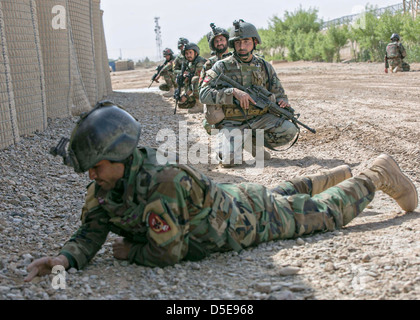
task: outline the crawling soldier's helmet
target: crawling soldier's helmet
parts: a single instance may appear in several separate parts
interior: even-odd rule
[[[234,48],[234,42],[241,39],[248,38],[253,38],[257,40],[257,44],[261,44],[262,42],[260,37],[256,28],[253,24],[243,21],[245,20],[240,19],[239,21],[234,20],[233,25],[234,27],[231,29],[229,39],[229,46],[230,48]]]
[[[217,51],[215,47],[214,46],[214,40],[217,36],[221,35],[225,37],[228,42],[229,40],[229,32],[226,30],[222,28],[218,27],[216,27],[214,23],[211,23],[210,26],[212,29],[212,31],[207,34],[207,38],[209,45],[210,49],[213,51]]]
[[[65,164],[72,166],[77,173],[85,172],[91,168],[101,160],[107,160],[117,162],[124,162],[133,152],[137,146],[141,133],[140,123],[119,106],[109,101],[101,101],[90,112],[82,114],[73,131],[69,143],[67,155],[59,154],[63,156]]]
[[[400,39],[399,35],[397,33],[393,33],[391,36],[390,40],[391,38],[391,41],[397,40],[398,42]]]

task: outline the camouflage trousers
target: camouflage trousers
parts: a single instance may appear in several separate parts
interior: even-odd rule
[[[241,184],[239,187],[245,195],[252,199],[253,210],[243,209],[230,227],[227,238],[231,248],[238,251],[246,247],[273,240],[293,238],[299,236],[312,234],[316,232],[322,232],[331,231],[342,227],[358,216],[373,199],[375,194],[375,187],[369,179],[362,176],[358,176],[346,180],[318,194],[312,196],[312,183],[310,179],[304,177],[285,182],[272,189],[266,189],[259,185],[248,183]]]
[[[394,58],[396,59],[389,59],[388,62],[392,72],[399,72],[403,71],[403,63],[402,59],[398,58]]]
[[[216,138],[217,140],[217,153],[222,156],[222,159],[229,159],[230,163],[238,164],[242,163],[242,152],[244,145],[257,143],[262,146],[274,148],[287,145],[295,138],[298,131],[297,127],[289,121],[268,113],[261,116],[256,117],[246,122],[242,121],[224,120],[215,126],[219,131]],[[251,126],[253,139],[252,143],[246,141],[251,137],[245,135],[245,130],[250,129],[249,125]],[[263,129],[264,131],[263,137],[259,140],[257,129]],[[237,137],[241,134],[242,140]]]
[[[165,71],[161,73],[161,76],[164,78],[165,82],[164,84],[159,85],[159,89],[162,91],[169,91],[173,88],[177,88],[175,76],[173,72]]]

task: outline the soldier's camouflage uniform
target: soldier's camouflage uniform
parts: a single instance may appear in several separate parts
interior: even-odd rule
[[[287,96],[273,67],[261,58],[254,55],[250,63],[244,63],[234,54],[226,59],[218,61],[210,70],[206,71],[206,76],[201,84],[200,91],[200,101],[208,106],[215,105],[211,114],[206,112],[206,118],[211,126],[215,124],[216,129],[225,129],[230,132],[235,129],[243,130],[248,129],[250,124],[253,129],[264,129],[264,135],[265,141],[272,148],[283,146],[291,142],[298,132],[297,127],[291,122],[283,118],[277,117],[267,113],[267,110],[262,110],[252,106],[246,111],[245,115],[241,112],[240,108],[234,105],[233,94],[233,88],[215,88],[216,77],[222,73],[244,86],[248,87],[252,85],[262,86],[272,93],[271,99],[277,103],[282,100],[288,102]],[[242,153],[237,151],[241,146],[235,147],[233,141],[230,142],[230,154],[235,156],[235,159],[240,158]],[[223,132],[220,130],[218,139],[219,143],[219,150],[223,149]],[[211,117],[217,114],[222,116]]]
[[[165,66],[161,69],[160,76],[164,78],[165,82],[165,84],[161,84],[159,87],[160,90],[165,91],[169,91],[173,88],[177,88],[176,81],[176,77],[173,70],[176,57],[172,57],[172,59],[167,62]]]
[[[210,57],[204,65],[200,76],[199,85],[201,86],[206,74],[206,71],[210,70],[217,61],[224,59],[232,55],[232,54],[233,53],[229,52],[224,54],[220,58],[216,55]],[[211,129],[215,129],[214,125],[210,125],[206,119],[203,120],[203,125],[209,135],[211,134]],[[207,113],[207,108],[205,104],[204,107],[204,112]]]
[[[199,82],[200,78],[204,65],[208,61],[204,57],[199,56],[192,62],[187,61],[188,65],[185,71],[189,73],[189,77],[185,79],[184,83],[184,87],[185,93],[192,90],[192,92],[188,97],[187,101],[184,103],[179,103],[179,108],[185,108],[189,109],[194,107],[195,105],[199,105],[201,108],[201,104],[199,101]]]
[[[173,65],[173,71],[176,77],[181,71],[182,67],[183,62],[188,64],[188,62],[184,55],[181,52],[175,59]]]
[[[393,72],[401,71],[408,71],[410,70],[405,70],[407,64],[403,62],[403,59],[407,56],[406,51],[403,45],[399,41],[395,41],[388,44],[386,50],[385,58],[384,59],[385,63],[385,67],[387,70],[390,66]]]
[[[67,257],[72,267],[81,269],[92,259],[105,241],[110,231],[128,238],[133,244],[129,253],[129,262],[152,267],[172,265],[182,260],[199,260],[213,252],[234,250],[240,251],[244,248],[271,240],[291,238],[319,231],[327,231],[339,228],[348,223],[362,211],[374,197],[375,187],[368,178],[356,177],[344,181],[337,185],[313,196],[311,179],[304,177],[285,182],[281,182],[274,188],[270,189],[254,183],[230,184],[216,183],[190,166],[172,164],[158,165],[156,156],[157,150],[144,147],[134,151],[131,166],[127,166],[124,176],[112,191],[105,192],[94,183],[89,185],[85,204],[82,210],[82,225],[59,252]]]

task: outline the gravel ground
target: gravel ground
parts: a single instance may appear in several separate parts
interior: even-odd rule
[[[27,265],[36,258],[55,254],[78,227],[88,178],[86,174],[77,174],[47,152],[63,136],[69,136],[77,117],[51,120],[46,131],[28,136],[15,145],[0,151],[0,299],[13,300],[120,299],[197,300],[207,299],[268,300],[370,300],[375,299],[416,300],[420,298],[420,212],[403,213],[393,200],[379,191],[368,209],[343,229],[302,238],[266,243],[239,253],[215,254],[201,262],[183,262],[171,267],[151,268],[127,264],[112,257],[112,243],[116,235],[110,235],[104,246],[86,268],[81,271],[70,269],[66,276],[66,289],[56,290],[52,288],[53,275],[35,278],[31,283],[23,283]],[[416,72],[382,77],[380,64],[357,64],[351,65],[331,64],[297,63],[277,65],[276,69],[294,107],[303,114],[300,120],[318,129],[316,136],[303,130],[300,141],[286,153],[272,153],[274,159],[267,161],[263,173],[254,176],[247,166],[230,169],[224,169],[212,164],[198,164],[194,166],[220,182],[252,181],[274,186],[278,181],[347,163],[355,174],[366,168],[379,153],[386,152],[394,156],[406,174],[419,186],[420,135],[419,78]],[[168,128],[178,132],[180,121],[187,121],[188,126],[195,135],[188,145],[204,141],[208,138],[201,124],[203,114],[192,114],[182,110],[173,116],[173,99],[165,99],[155,90],[151,92],[135,93],[115,92],[108,98],[123,105],[143,124],[142,144],[157,147],[161,144],[155,138],[160,129]],[[139,71],[147,86],[151,71]],[[119,73],[112,75],[115,83],[125,75]]]

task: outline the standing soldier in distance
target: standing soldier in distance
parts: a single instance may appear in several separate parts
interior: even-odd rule
[[[37,259],[28,266],[29,274],[24,281],[30,281],[36,276],[51,274],[51,269],[56,265],[83,269],[101,248],[110,232],[122,235],[113,243],[113,254],[115,258],[150,267],[173,265],[183,260],[199,260],[215,252],[236,251],[268,241],[286,239],[339,229],[357,217],[373,199],[376,191],[381,190],[394,199],[404,211],[414,211],[418,205],[418,194],[415,186],[408,177],[404,175],[396,162],[389,155],[381,155],[373,161],[372,166],[353,177],[349,166],[343,165],[323,173],[297,178],[279,183],[274,189],[255,183],[217,183],[188,165],[160,163],[157,159],[158,150],[147,147],[137,147],[140,136],[140,124],[127,112],[110,102],[101,102],[90,112],[81,116],[73,131],[67,148],[60,142],[56,154],[63,156],[64,163],[71,166],[79,173],[88,171],[92,182],[88,187],[85,203],[82,209],[81,226],[64,245],[58,256]]]
[[[184,55],[188,63],[187,69],[184,74],[185,79],[184,82],[184,94],[182,95],[178,105],[182,109],[189,109],[189,112],[194,113],[203,111],[203,106],[199,100],[199,81],[202,70],[207,60],[200,56],[200,50],[197,44],[191,42],[185,45],[184,51]]]
[[[407,56],[406,51],[404,47],[400,42],[400,38],[398,34],[393,33],[390,38],[392,42],[387,45],[386,52],[384,60],[385,60],[385,73],[388,73],[388,68],[391,68],[391,73],[395,73],[399,71],[410,71],[410,66],[402,60]]]
[[[175,59],[173,51],[169,48],[166,48],[163,52],[163,56],[164,56],[166,60],[166,64],[162,69],[159,75],[156,77],[155,82],[159,82],[160,77],[164,77],[165,83],[158,86],[161,91],[169,91],[163,94],[164,97],[173,97],[174,91],[174,89],[176,86],[175,76],[173,72],[174,61]]]
[[[214,111],[214,120],[207,119],[210,125],[215,125],[216,129],[223,130],[218,133],[219,148],[216,157],[223,167],[231,167],[242,162],[242,145],[235,146],[234,140],[227,136],[238,129],[242,132],[246,129],[264,129],[265,146],[271,148],[287,145],[296,137],[299,131],[295,124],[282,117],[276,116],[254,106],[255,102],[247,93],[236,88],[217,88],[216,79],[221,73],[246,87],[253,85],[261,86],[272,93],[271,98],[281,108],[290,107],[287,96],[273,67],[263,59],[253,54],[257,45],[261,43],[261,39],[255,26],[250,23],[241,21],[235,21],[229,37],[229,46],[234,49],[233,55],[217,62],[211,69],[206,72],[206,76],[202,83],[200,91],[200,100],[203,104],[219,106]],[[253,136],[252,150],[246,150],[256,157],[256,138]],[[272,158],[269,152],[264,149],[264,160]],[[234,98],[241,105],[236,107]],[[245,141],[244,146],[249,145]]]

